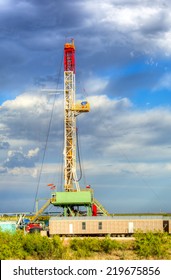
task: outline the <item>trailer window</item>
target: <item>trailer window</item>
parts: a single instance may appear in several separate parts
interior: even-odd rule
[[[99,222],[98,225],[98,229],[101,230],[102,230],[102,222]]]
[[[82,230],[86,230],[86,222],[82,222]]]

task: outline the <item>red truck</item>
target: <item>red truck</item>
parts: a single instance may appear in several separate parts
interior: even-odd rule
[[[42,224],[38,223],[28,223],[25,228],[25,231],[28,233],[32,233],[39,232],[44,229],[43,228]]]

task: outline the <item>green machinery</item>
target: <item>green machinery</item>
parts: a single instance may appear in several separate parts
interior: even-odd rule
[[[79,215],[84,214],[87,216],[92,216],[93,212],[92,214],[93,196],[93,192],[92,192],[88,190],[82,191],[81,190],[77,192],[56,192],[52,194],[51,203],[55,206],[62,207],[63,209],[63,215],[66,216],[75,216]],[[79,210],[82,209],[82,211]]]

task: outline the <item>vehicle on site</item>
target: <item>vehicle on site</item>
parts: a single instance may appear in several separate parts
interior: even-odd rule
[[[43,229],[43,225],[42,224],[38,222],[39,223],[28,223],[25,227],[25,232],[28,233],[32,233],[41,232]]]
[[[24,229],[26,233],[31,233],[40,232],[46,228],[45,223],[41,221],[40,223],[38,220],[40,216],[44,211],[50,204],[51,203],[51,199],[48,199],[46,203],[32,216],[31,215],[29,219],[27,219],[25,215],[20,215],[18,220],[17,223],[17,228],[22,229]]]

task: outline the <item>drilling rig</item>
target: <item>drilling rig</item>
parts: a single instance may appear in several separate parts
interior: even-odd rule
[[[76,119],[80,114],[90,112],[90,104],[86,101],[76,101],[75,86],[75,49],[74,40],[71,40],[71,42],[64,45],[64,191],[57,192],[52,192],[52,195],[43,206],[43,207],[36,212],[34,216],[30,219],[31,221],[27,224],[26,229],[27,233],[28,232],[42,231],[42,225],[37,221],[46,208],[51,204],[55,206],[59,207],[63,210],[60,215],[67,218],[77,216],[86,216],[88,217],[101,215],[105,216],[109,216],[109,213],[107,211],[94,197],[93,189],[88,186],[84,189],[80,188],[79,184],[79,180],[77,176],[77,134]],[[18,221],[18,226],[21,226],[23,222]]]
[[[98,201],[94,199],[93,190],[88,186],[82,190],[79,185],[79,180],[77,176],[77,148],[77,134],[76,119],[80,114],[84,113],[88,113],[90,110],[90,104],[86,101],[76,101],[75,87],[75,49],[74,40],[72,39],[70,43],[65,43],[64,48],[64,192],[52,192],[51,203],[55,206],[61,207],[63,211],[62,215],[66,217],[69,216],[78,216],[83,214],[87,216],[96,216],[98,208],[105,215],[109,214]]]
[[[77,134],[76,119],[80,114],[85,113],[90,111],[90,104],[86,101],[76,101],[75,90],[75,49],[74,40],[72,39],[70,43],[66,43],[64,46],[64,191],[52,193],[51,203],[55,206],[62,207],[64,216],[73,216],[78,215],[80,207],[86,207],[86,215],[92,216],[93,192],[88,188],[81,190],[79,185],[79,181],[77,177],[77,169],[76,162],[77,164],[76,156],[77,158],[76,152]]]

